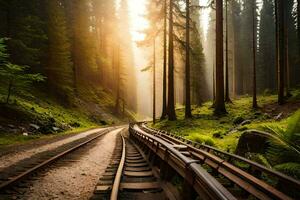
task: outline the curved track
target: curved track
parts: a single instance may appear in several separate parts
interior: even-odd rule
[[[28,179],[32,176],[36,174],[42,169],[44,169],[49,166],[56,161],[73,152],[79,149],[100,138],[109,132],[116,128],[108,128],[98,132],[64,145],[54,150],[40,153],[33,158],[28,159],[24,162],[18,163],[13,167],[7,168],[0,172],[0,197],[8,194],[12,191],[16,191],[18,187],[24,187],[19,183]]]

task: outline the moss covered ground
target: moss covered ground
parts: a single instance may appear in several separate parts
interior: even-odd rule
[[[35,96],[31,96],[21,97],[13,96],[9,104],[0,103],[0,147],[13,144],[18,144],[42,138],[53,137],[66,134],[70,134],[80,132],[91,128],[108,126],[110,125],[123,123],[121,117],[115,116],[113,111],[114,105],[114,100],[111,95],[102,90],[97,91],[97,92],[86,94],[87,99],[77,98],[70,104],[66,106],[57,100],[44,93],[39,92],[35,92]],[[0,95],[0,102],[5,102],[5,95]],[[30,124],[33,124],[39,126],[39,130],[35,130]]]
[[[178,119],[177,121],[170,121],[166,120],[160,121],[154,125],[151,124],[152,127],[169,131],[200,143],[204,143],[232,153],[234,152],[242,132],[248,129],[252,129],[265,130],[265,127],[275,125],[286,129],[287,123],[286,118],[300,108],[299,97],[300,92],[296,89],[293,93],[293,97],[289,99],[287,104],[281,107],[276,104],[277,96],[269,94],[258,96],[258,103],[260,108],[256,110],[252,109],[252,98],[249,96],[245,96],[235,99],[230,103],[226,104],[228,114],[221,117],[218,117],[213,114],[212,102],[205,102],[201,107],[193,107],[193,119],[184,119],[184,108],[178,109],[176,111]],[[245,125],[239,125],[244,121]]]

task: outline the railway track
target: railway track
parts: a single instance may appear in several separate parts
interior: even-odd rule
[[[199,199],[227,200],[242,199],[280,199],[284,200],[293,199],[299,199],[300,184],[297,180],[266,168],[258,164],[241,157],[221,151],[212,147],[192,142],[171,134],[157,130],[151,129],[144,124],[131,124],[129,127],[129,133],[125,128],[117,137],[117,142],[109,165],[106,169],[104,174],[100,178],[94,190],[94,194],[91,199],[112,199],[110,200],[123,199],[195,199],[199,196]],[[79,140],[60,148],[54,152],[39,156],[38,162],[33,162],[29,163],[9,174],[3,179],[3,173],[0,173],[1,181],[0,191],[4,194],[9,194],[9,190],[17,190],[20,183],[52,163],[93,141],[112,130],[107,130],[102,132],[94,134],[86,138]],[[267,182],[271,179],[274,182]],[[173,182],[178,179],[178,183]]]
[[[198,160],[201,165],[206,167],[207,170],[233,194],[239,198],[248,198],[251,196],[258,199],[300,199],[300,182],[297,180],[278,172],[274,171],[259,164],[239,156],[225,152],[224,152],[213,147],[197,143],[175,135],[162,131],[152,129],[148,127],[143,123],[132,127],[132,131],[139,134],[145,133],[142,137],[154,136],[172,145],[182,145],[181,152],[188,157]],[[237,187],[240,194],[236,194]],[[146,141],[151,139],[149,137]]]
[[[186,185],[183,190],[186,194],[180,194],[179,190],[171,182],[173,181],[163,178],[169,176],[170,179],[172,175],[177,176],[174,174],[170,174],[168,170],[173,171],[167,167],[167,163],[162,161],[159,166],[155,165],[160,161],[154,157],[159,158],[159,152],[156,151],[157,155],[153,154],[154,158],[150,156],[151,152],[140,143],[137,137],[132,131],[132,127],[130,127],[130,135],[125,137],[124,133],[118,140],[118,144],[110,164],[100,179],[95,189],[93,199],[109,199],[113,200],[120,199],[139,199],[143,200],[152,199],[192,199],[190,188],[194,186]],[[198,188],[196,195],[195,197],[199,196],[203,199],[228,199],[233,200],[236,198],[230,193],[210,175],[193,159],[187,158],[173,147],[153,136],[153,137],[157,139],[157,144],[164,145],[163,149],[172,151],[184,165],[181,172],[184,174],[188,174],[192,171],[196,173],[198,178],[194,183]],[[180,167],[182,163],[176,163]],[[193,170],[190,171],[189,166]],[[165,156],[167,157],[172,154]]]
[[[98,184],[95,188],[94,195],[91,199],[110,199],[114,200],[118,199],[122,199],[126,200],[131,199],[167,199],[164,191],[159,181],[159,177],[155,176],[155,173],[152,169],[149,163],[141,149],[130,139],[122,135],[119,137],[116,150],[110,164],[107,168],[105,172],[99,180]]]
[[[100,131],[85,137],[61,146],[53,150],[40,153],[32,157],[19,162],[10,167],[6,168],[0,172],[0,199],[9,199],[14,194],[18,193],[18,190],[26,188],[26,181],[31,179],[37,175],[40,171],[45,169],[55,162],[61,159],[75,151],[84,147],[108,133],[116,128],[107,128],[107,129]]]

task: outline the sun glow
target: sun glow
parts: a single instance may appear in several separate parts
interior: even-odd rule
[[[146,35],[141,32],[146,29],[149,25],[149,22],[145,18],[144,16],[146,12],[146,6],[147,0],[128,0],[129,11],[131,23],[131,28],[130,26],[131,32],[130,30],[132,37],[133,41],[140,41],[144,39]]]

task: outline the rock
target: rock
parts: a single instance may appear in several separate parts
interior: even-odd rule
[[[9,131],[15,134],[19,132],[19,129],[14,129],[16,128],[12,129]]]
[[[60,126],[61,129],[66,130],[74,128],[70,125],[66,123],[62,123]]]
[[[60,130],[60,128],[56,127],[52,127],[52,129],[56,132]]]
[[[245,120],[243,117],[239,116],[235,118],[233,122],[234,126],[235,125],[241,124],[244,120],[245,122]]]
[[[283,115],[283,112],[280,113],[276,116],[274,118],[276,121],[281,119]]]
[[[8,127],[11,128],[15,128],[15,126],[11,124],[8,124]]]
[[[249,152],[254,153],[258,153],[262,154],[266,152],[266,151],[269,146],[268,140],[273,137],[272,136],[272,135],[268,133],[256,130],[250,130],[243,132],[238,142],[238,144],[236,150],[236,154],[243,156],[245,156],[245,154]]]
[[[30,124],[28,125],[36,130],[40,129],[40,126],[39,126],[35,124]]]
[[[265,119],[271,119],[272,118],[270,114],[266,113],[263,114]]]
[[[26,128],[21,126],[19,126],[19,129],[23,132],[27,131],[26,130]]]
[[[28,136],[28,133],[25,132],[21,135],[25,136]]]

